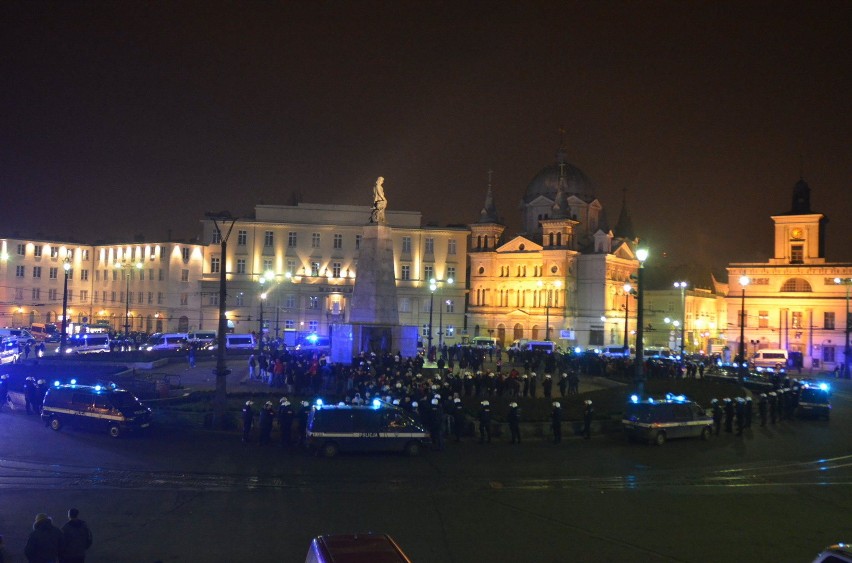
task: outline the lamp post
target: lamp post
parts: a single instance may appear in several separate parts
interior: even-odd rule
[[[688,285],[688,282],[683,281],[674,282],[674,287],[680,289],[681,295],[681,302],[682,308],[681,307],[682,316],[681,314],[680,357],[680,361],[684,362],[685,336],[685,324],[686,326],[685,317],[686,312],[685,303],[685,290]]]
[[[126,306],[125,311],[125,315],[124,334],[125,338],[129,337],[129,327],[130,329],[129,314],[130,295],[129,286],[130,280],[132,273],[132,268],[135,268],[140,271],[144,266],[141,262],[136,262],[135,264],[129,261],[124,261],[115,263],[115,268],[123,270],[126,280],[125,303]]]
[[[435,278],[431,278],[429,287],[430,291],[429,325],[428,330],[428,344],[427,359],[434,361],[435,358],[432,358],[433,322],[433,311],[434,297],[435,293],[443,283],[452,284],[454,280],[451,277],[446,280],[439,280]],[[441,330],[439,330],[439,346],[442,345],[442,337]],[[442,322],[442,309],[439,313],[439,322]]]
[[[852,278],[840,279],[842,278],[835,278],[834,280],[835,284],[844,285],[846,289],[845,300],[846,298],[846,312],[845,335],[844,362],[845,372],[843,376],[848,379],[850,376],[850,367],[852,367],[852,349],[850,349],[850,330],[852,330],[852,323],[850,323],[850,287],[852,287]]]
[[[68,286],[68,280],[71,267],[70,259],[66,258],[63,264],[64,274],[63,295],[62,316],[62,320],[59,351],[61,355],[65,353],[67,338],[67,308]]]
[[[739,368],[738,372],[741,383],[747,373],[747,366],[745,350],[745,341],[744,336],[746,320],[745,305],[745,288],[750,282],[750,278],[744,275],[739,278],[739,282],[742,288],[741,297],[740,324],[740,332],[738,352],[739,358]]]
[[[644,262],[647,260],[649,253],[647,249],[641,248],[636,250],[636,257],[639,262],[637,277],[637,323],[636,348],[636,356],[634,368],[634,382],[640,397],[644,392],[645,375],[644,370],[644,348],[643,344],[644,332],[644,289],[643,285],[644,279]]]
[[[225,353],[227,325],[226,306],[227,290],[226,286],[227,242],[237,218],[233,217],[230,213],[224,211],[219,213],[207,213],[206,217],[213,221],[215,232],[220,243],[219,296],[219,313],[217,337],[217,362],[213,372],[216,377],[216,389],[212,404],[213,408],[213,427],[223,427],[227,408],[227,375],[232,372],[227,368],[225,360]],[[230,223],[226,232],[222,232],[227,223]]]
[[[545,283],[540,280],[537,283],[539,288],[547,286],[546,292],[546,301],[545,305],[546,311],[546,326],[545,341],[551,341],[550,336],[549,311],[552,301],[552,288],[561,288],[562,284],[561,280],[557,280],[552,283]]]
[[[258,353],[261,353],[263,349],[264,323],[263,315],[264,311],[263,304],[268,294],[262,290],[267,277],[263,276],[259,280],[260,287],[259,304],[259,323],[258,346]]]
[[[632,287],[630,283],[625,283],[623,287],[625,295],[625,320],[624,333],[623,346],[625,359],[629,354],[629,302],[630,292],[632,291]]]

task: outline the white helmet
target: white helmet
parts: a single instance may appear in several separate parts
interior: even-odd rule
[[[481,404],[483,406],[490,406],[490,405],[489,401],[485,400],[487,401],[482,401]]]
[[[438,399],[434,398],[431,400],[431,404],[437,406],[439,403]]]
[[[585,399],[584,404],[589,405],[593,404],[591,400],[586,400]]]
[[[519,405],[515,402],[511,402],[508,407],[515,408]]]
[[[249,406],[253,405],[253,401],[249,400],[247,401],[246,401],[245,405],[248,406]]]
[[[418,407],[418,403],[415,401],[414,400],[411,404],[412,409],[413,408],[417,408]]]
[[[289,401],[287,397],[285,397],[287,396],[283,397],[278,401],[282,404],[289,404]]]
[[[561,406],[559,402],[553,402],[552,405],[555,408],[561,408]]]

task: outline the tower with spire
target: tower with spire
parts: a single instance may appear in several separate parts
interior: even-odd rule
[[[496,206],[494,201],[492,185],[493,170],[488,170],[488,182],[485,202],[480,214],[478,222],[470,225],[471,231],[471,239],[470,252],[477,252],[493,250],[499,245],[501,237],[506,227],[500,223]]]

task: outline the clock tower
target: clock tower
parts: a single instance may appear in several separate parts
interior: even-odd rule
[[[774,246],[774,255],[769,262],[776,265],[793,264],[791,265],[825,264],[824,246],[826,218],[823,214],[812,212],[810,208],[810,190],[808,184],[801,178],[794,187],[793,194],[792,207],[789,212],[771,217],[775,225]]]

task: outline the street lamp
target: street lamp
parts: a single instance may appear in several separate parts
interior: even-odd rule
[[[453,284],[453,278],[449,278],[446,280],[438,280],[435,278],[431,278],[429,287],[430,291],[429,327],[428,328],[428,343],[427,358],[431,360],[436,359],[432,357],[433,309],[434,297],[435,293],[439,288],[442,283]],[[442,337],[441,330],[439,330],[439,346],[442,346]],[[439,322],[442,323],[442,308],[439,312]]]
[[[680,289],[681,295],[682,314],[681,319],[680,357],[682,363],[684,360],[685,336],[685,315],[686,311],[685,306],[685,290],[688,285],[688,282],[682,281],[674,282],[674,287]]]
[[[850,329],[852,329],[852,325],[850,322],[850,287],[852,287],[852,278],[840,279],[842,278],[834,278],[834,283],[840,285],[844,285],[846,289],[846,312],[845,335],[844,362],[845,371],[844,375],[845,379],[850,377],[850,366],[852,366],[852,351],[850,348]]]
[[[632,289],[631,283],[625,283],[623,287],[625,295],[625,319],[624,334],[623,345],[625,358],[629,356],[629,340],[628,342],[629,334],[629,300]]]
[[[65,353],[67,339],[67,309],[68,287],[68,280],[71,267],[70,259],[66,258],[63,264],[64,274],[63,295],[62,320],[59,351],[61,355]]]
[[[740,323],[740,328],[739,347],[738,351],[739,357],[739,367],[740,381],[742,381],[747,373],[747,364],[746,359],[744,334],[746,321],[745,304],[745,288],[750,282],[750,278],[744,275],[738,279],[742,289],[741,298]]]
[[[136,262],[135,264],[129,261],[125,261],[123,262],[115,262],[115,268],[118,269],[125,270],[126,285],[125,298],[125,306],[126,304],[124,331],[126,339],[129,335],[129,329],[130,325],[129,318],[129,312],[130,296],[129,285],[133,267],[140,271],[145,266],[140,262]]]
[[[637,319],[636,356],[634,370],[634,382],[636,385],[637,391],[640,395],[644,394],[645,373],[644,372],[644,348],[643,344],[644,332],[644,289],[643,285],[644,277],[644,262],[648,259],[649,252],[647,249],[641,248],[636,250],[636,257],[639,262],[637,277]]]
[[[546,327],[545,340],[550,341],[549,308],[550,310],[552,299],[552,288],[560,289],[562,285],[561,279],[547,284],[546,303]],[[539,289],[545,285],[540,279],[537,283]]]
[[[258,352],[261,353],[263,349],[264,324],[263,313],[264,315],[263,303],[267,296],[267,293],[262,291],[264,283],[268,280],[264,275],[259,280],[261,291],[259,298],[259,324],[258,347]]]

